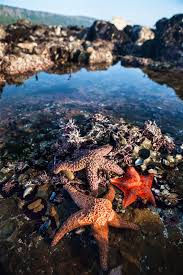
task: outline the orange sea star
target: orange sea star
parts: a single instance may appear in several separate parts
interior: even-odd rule
[[[138,196],[139,197],[150,202],[155,206],[156,205],[154,196],[153,195],[151,189],[152,184],[154,176],[154,174],[150,174],[146,176],[141,175],[136,171],[134,167],[128,167],[126,174],[121,178],[115,178],[111,179],[111,183],[120,189],[124,193],[123,206],[123,207],[127,207],[128,206],[137,200]]]
[[[122,219],[121,216],[116,213],[112,208],[112,202],[114,198],[115,194],[115,190],[111,185],[109,191],[104,198],[96,198],[92,196],[88,196],[78,191],[68,183],[64,187],[69,193],[75,202],[81,209],[81,210],[77,212],[67,219],[56,234],[52,242],[52,246],[54,246],[63,238],[65,234],[76,228],[85,226],[90,225],[92,229],[93,234],[99,245],[100,259],[101,266],[103,270],[107,270],[108,266],[107,262],[108,248],[109,247],[108,243],[108,239],[109,225],[117,228],[128,228],[136,230],[138,229],[138,226],[132,223],[127,222]]]
[[[113,172],[120,175],[123,173],[123,169],[116,164],[112,161],[103,157],[105,156],[112,150],[112,146],[108,145],[106,145],[96,149],[95,149],[91,151],[85,155],[75,161],[71,162],[62,162],[57,165],[54,170],[54,173],[57,174],[62,171],[67,170],[69,170],[73,172],[83,170],[81,169],[86,169],[87,173],[87,177],[90,187],[92,194],[96,196],[98,193],[98,185],[99,181],[97,173],[99,169]]]

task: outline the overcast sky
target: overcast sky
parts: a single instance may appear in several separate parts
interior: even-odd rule
[[[168,17],[168,18],[177,13],[183,13],[183,0],[0,0],[0,3],[29,9],[36,10],[47,11],[61,14],[72,15],[82,15],[89,16],[101,19],[110,20],[114,16],[120,16],[132,23],[141,24],[151,26],[159,19],[163,17]]]

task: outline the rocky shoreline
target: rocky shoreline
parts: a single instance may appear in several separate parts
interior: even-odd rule
[[[138,67],[145,67],[157,70],[158,69],[168,70],[174,68],[181,69],[183,66],[183,14],[176,15],[169,19],[162,19],[157,22],[155,29],[150,29],[138,25],[132,26],[126,26],[123,30],[119,30],[111,23],[104,21],[95,21],[90,28],[69,27],[67,28],[60,26],[32,25],[28,20],[18,20],[15,24],[4,26],[0,25],[0,81],[1,85],[5,84],[8,79],[17,75],[33,73],[40,71],[51,69],[62,69],[68,65],[80,66],[81,67],[86,66],[92,69],[93,66],[108,66],[121,59],[122,65]]]

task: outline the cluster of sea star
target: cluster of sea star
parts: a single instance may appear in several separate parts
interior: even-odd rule
[[[107,145],[92,151],[74,162],[65,162],[57,165],[54,171],[57,174],[62,171],[68,170],[73,172],[86,169],[88,180],[92,194],[88,196],[78,191],[69,182],[63,187],[68,191],[72,198],[81,210],[77,212],[67,219],[56,234],[52,242],[52,246],[54,246],[63,238],[65,234],[78,227],[89,225],[91,226],[93,234],[99,245],[100,259],[101,266],[104,271],[108,269],[107,259],[108,249],[108,238],[109,226],[120,228],[128,228],[136,230],[139,229],[137,225],[125,221],[112,209],[112,205],[115,195],[115,191],[112,185],[110,185],[108,193],[102,198],[96,198],[98,191],[98,186],[99,182],[97,174],[100,169],[113,172],[119,175],[123,174],[123,169],[113,162],[105,157],[112,149],[112,146]],[[128,167],[127,172],[123,177],[111,179],[111,183],[116,186],[124,192],[123,206],[126,207],[135,201],[139,197],[148,200],[155,205],[155,200],[151,190],[153,175],[143,176],[138,174],[136,170],[132,167]]]

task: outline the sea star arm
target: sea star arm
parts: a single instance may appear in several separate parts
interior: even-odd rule
[[[113,147],[110,145],[105,145],[101,147],[94,150],[93,152],[101,156],[105,156],[109,154],[111,151]]]
[[[154,196],[151,190],[149,190],[147,200],[152,203],[153,206],[156,206],[156,204]]]
[[[108,251],[109,247],[108,236],[109,231],[107,223],[105,225],[101,226],[95,225],[95,223],[92,227],[93,234],[97,242],[99,247],[100,261],[101,266],[104,271],[106,271],[108,268]]]
[[[154,175],[152,172],[151,174],[150,174],[147,176],[145,176],[141,175],[140,178],[143,184],[145,184],[149,186],[149,188],[151,188],[153,183]]]
[[[129,192],[125,192],[125,193],[123,201],[123,207],[127,208],[125,207],[127,207],[131,204],[137,200],[137,196],[134,192],[130,191]]]
[[[64,187],[65,191],[66,189],[67,191],[70,195],[74,201],[78,206],[78,207],[82,208],[86,208],[90,206],[93,201],[94,203],[94,197],[90,196],[88,196],[80,192],[73,187],[71,186],[73,185],[67,184]]]
[[[110,184],[109,189],[108,191],[103,198],[106,199],[107,199],[112,202],[113,202],[113,201],[115,197],[115,190],[113,186],[111,185]]]
[[[120,175],[123,174],[123,169],[116,164],[112,161],[107,159],[103,159],[101,167],[103,170],[110,171]]]
[[[97,163],[95,166],[93,162],[90,162],[87,167],[87,177],[90,187],[91,192],[92,190],[92,194],[93,196],[97,196],[98,194],[98,187],[99,181],[97,173],[98,171],[98,167]]]
[[[58,163],[54,169],[54,173],[57,174],[62,171],[67,170],[69,170],[73,172],[81,170],[85,168],[86,164],[86,162],[84,158],[83,157],[75,161],[71,162],[62,162]]]
[[[91,223],[90,217],[88,216],[87,215],[85,211],[81,210],[74,214],[64,222],[64,223],[54,237],[53,242],[52,240],[51,246],[55,246],[64,236],[64,235],[77,228],[83,226],[90,225]]]
[[[112,226],[118,228],[126,228],[130,229],[137,230],[139,229],[138,225],[135,224],[130,222],[124,221],[121,216],[114,212],[114,216],[112,220],[108,222],[110,226]]]

